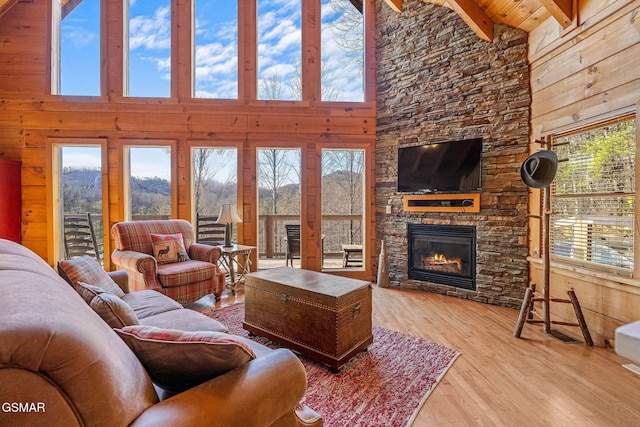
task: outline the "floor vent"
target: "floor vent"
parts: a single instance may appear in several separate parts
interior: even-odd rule
[[[551,330],[550,335],[559,340],[565,343],[572,344],[582,343],[583,342],[579,340],[560,331],[556,330]]]
[[[634,364],[623,364],[622,366],[627,369],[639,375],[640,375],[640,367]]]

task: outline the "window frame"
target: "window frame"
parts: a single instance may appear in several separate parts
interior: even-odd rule
[[[60,0],[52,0],[48,2],[50,31],[49,32],[50,39],[49,40],[48,61],[50,65],[49,74],[47,72],[49,93],[55,96],[71,97],[94,98],[104,98],[106,93],[104,72],[105,54],[106,49],[105,44],[106,20],[107,10],[106,1],[99,0],[100,15],[99,20],[99,47],[98,58],[100,66],[98,70],[99,74],[98,78],[99,92],[97,95],[80,95],[60,94],[62,71],[61,73],[62,63],[62,24],[63,20],[61,12],[61,7],[58,7]]]
[[[178,147],[177,140],[162,140],[158,139],[154,140],[122,139],[120,145],[122,152],[120,157],[122,160],[122,173],[121,198],[122,202],[120,206],[121,211],[119,216],[130,222],[132,219],[130,195],[131,195],[129,178],[131,173],[130,166],[130,148],[170,148],[171,152],[170,161],[171,176],[170,185],[171,192],[170,197],[171,208],[170,209],[170,218],[178,218],[178,197],[177,192],[178,170],[177,165]]]
[[[573,265],[588,270],[602,272],[620,277],[625,276],[631,278],[640,278],[640,233],[638,221],[640,217],[640,205],[638,196],[640,191],[640,167],[638,155],[640,151],[640,134],[638,130],[638,122],[639,118],[635,110],[633,110],[595,121],[548,135],[549,144],[552,150],[556,151],[557,146],[556,141],[567,136],[574,135],[628,121],[634,121],[635,127],[635,179],[635,186],[633,195],[634,201],[634,206],[632,222],[634,224],[632,229],[633,235],[633,265],[632,269],[605,264],[556,254],[550,245],[550,256],[553,261]],[[552,233],[554,216],[553,205],[554,199],[558,200],[555,190],[555,180],[548,189],[550,198],[550,212],[549,241],[554,242]],[[589,198],[589,193],[576,193],[575,198]],[[622,195],[621,193],[611,192],[604,192],[597,195],[609,194],[613,197]],[[563,163],[566,159],[558,158],[559,164]]]
[[[47,192],[47,222],[48,234],[53,237],[54,244],[49,246],[49,258],[54,260],[54,264],[63,259],[64,247],[62,232],[62,215],[64,215],[61,191],[61,149],[65,147],[100,147],[101,153],[101,169],[102,183],[101,187],[102,197],[102,220],[104,225],[103,248],[104,255],[103,260],[104,265],[108,265],[110,258],[110,241],[107,227],[109,215],[108,190],[108,174],[107,143],[105,138],[66,137],[64,138],[47,138],[47,144],[49,145],[47,163],[48,167]]]

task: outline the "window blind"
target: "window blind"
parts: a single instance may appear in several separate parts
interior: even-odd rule
[[[633,229],[635,206],[635,118],[627,115],[617,120],[553,138],[552,145],[558,156],[559,162],[555,180],[551,187],[550,248],[552,255],[592,263],[633,270],[634,237]]]

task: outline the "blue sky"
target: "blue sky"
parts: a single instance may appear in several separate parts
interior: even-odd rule
[[[226,0],[197,0],[195,10],[195,96],[206,98],[236,98],[238,91],[238,2]],[[129,96],[170,97],[171,50],[170,0],[129,0]],[[99,33],[100,11],[99,0],[85,0],[63,20],[61,36],[61,93],[71,95],[100,95],[100,37]],[[258,0],[258,68],[259,78],[277,75],[284,83],[299,76],[301,58],[301,0]],[[339,88],[340,96],[336,100],[363,101],[361,67],[350,64],[336,42],[339,36],[330,26],[340,14],[333,6],[341,3],[352,9],[348,0],[322,0],[322,47],[324,63],[323,72],[333,78],[333,86]],[[284,87],[280,99],[295,99],[295,95]]]
[[[237,98],[238,89],[238,3],[230,0],[195,0],[195,96],[201,98]],[[150,97],[170,97],[171,51],[170,0],[129,0],[129,96]],[[271,76],[279,76],[283,84],[279,99],[296,99],[296,95],[290,91],[287,82],[300,75],[301,51],[301,0],[258,0],[258,73],[260,79]],[[100,95],[100,0],[84,0],[61,23],[61,95]],[[323,72],[333,77],[332,86],[339,87],[340,101],[363,101],[362,76],[358,65],[350,64],[337,42],[339,37],[330,25],[341,14],[334,4],[352,7],[348,0],[322,0],[322,28]],[[170,178],[170,167],[158,169],[158,164],[168,163],[168,154],[161,149],[148,149],[143,156],[132,155],[132,167],[135,176]],[[100,150],[79,147],[65,150],[64,166],[96,168],[100,167]]]

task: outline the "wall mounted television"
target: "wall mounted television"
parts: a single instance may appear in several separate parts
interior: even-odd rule
[[[449,193],[467,193],[481,191],[481,172],[482,138],[471,139],[436,143],[418,146],[402,147],[398,149],[398,192]]]

